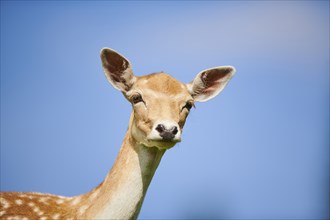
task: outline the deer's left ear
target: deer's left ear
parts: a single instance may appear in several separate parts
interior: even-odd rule
[[[195,101],[204,102],[215,97],[216,96],[221,92],[229,81],[233,76],[235,73],[235,68],[231,66],[219,66],[221,67],[217,67],[204,70],[199,73],[198,74],[193,81],[188,84],[187,85],[188,89]]]
[[[123,56],[117,52],[109,48],[103,48],[100,55],[104,72],[109,82],[117,89],[125,93],[125,92],[129,91],[136,80],[136,78],[133,74],[130,62]]]

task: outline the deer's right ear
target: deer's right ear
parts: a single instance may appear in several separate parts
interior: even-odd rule
[[[231,66],[220,66],[218,67],[212,68],[202,71],[197,75],[193,81],[188,84],[187,85],[188,89],[195,101],[205,102],[206,101],[213,98],[219,94],[224,88],[235,73],[235,68]]]
[[[123,56],[118,53],[115,51],[109,48],[103,48],[100,55],[105,75],[108,80],[114,87],[115,88],[123,92],[125,92],[129,91],[136,80],[136,78],[133,74],[130,62]]]

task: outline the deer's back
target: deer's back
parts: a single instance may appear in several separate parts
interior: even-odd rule
[[[34,193],[5,192],[0,192],[0,219],[22,219],[20,220],[39,219],[43,220],[50,219],[73,219],[76,211],[73,204],[74,198],[58,196],[48,194]]]

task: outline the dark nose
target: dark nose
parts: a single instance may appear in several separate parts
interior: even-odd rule
[[[161,137],[165,140],[169,140],[168,141],[173,139],[178,132],[178,128],[175,126],[174,126],[169,129],[168,129],[162,124],[158,124],[156,128],[155,128],[159,133]]]

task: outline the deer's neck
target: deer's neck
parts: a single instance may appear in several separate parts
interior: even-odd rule
[[[145,195],[148,187],[155,172],[165,151],[154,148],[149,148],[136,143],[130,135],[130,128],[128,130],[118,156],[111,170],[108,174],[104,182],[102,183],[90,193],[86,194],[85,202],[79,205],[78,212],[78,216],[87,219],[136,219],[139,213]]]

